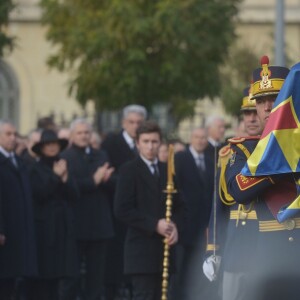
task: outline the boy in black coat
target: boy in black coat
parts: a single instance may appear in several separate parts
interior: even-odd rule
[[[158,161],[157,156],[159,146],[161,142],[161,132],[159,127],[154,123],[150,121],[144,123],[137,129],[137,139],[136,143],[140,154],[138,158],[122,166],[120,170],[115,199],[115,216],[128,225],[128,229],[126,237],[124,255],[124,273],[130,275],[132,280],[133,290],[133,300],[158,300],[161,296],[161,289],[163,262],[163,241],[165,237],[168,243],[171,247],[171,269],[171,273],[173,268],[173,258],[174,246],[178,240],[178,233],[182,224],[184,211],[183,203],[178,196],[173,197],[173,211],[172,222],[168,223],[165,219],[166,205],[165,206],[166,195],[162,192],[165,190],[167,181],[167,165]]]

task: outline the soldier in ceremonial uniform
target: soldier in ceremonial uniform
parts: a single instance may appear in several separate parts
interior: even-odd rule
[[[234,145],[242,150],[247,158],[249,154],[247,150],[242,144],[248,140],[258,140],[261,132],[261,126],[256,111],[255,100],[251,100],[251,90],[248,86],[244,91],[244,95],[241,108],[242,117],[245,124],[245,130],[248,136],[246,137],[237,137],[228,140],[229,144],[220,150],[218,163],[219,167],[218,174],[219,179],[218,182],[219,185],[216,203],[216,218],[214,218],[214,209],[212,213],[210,220],[207,250],[207,256],[212,255],[213,251],[222,257],[222,275],[217,277],[222,281],[221,288],[222,300],[240,300],[245,298],[243,284],[247,276],[248,269],[251,263],[255,247],[258,225],[255,209],[252,205],[248,207],[238,204],[227,191],[225,179],[225,173],[226,165],[232,153],[231,149]],[[208,274],[210,280],[216,279]],[[216,232],[216,236],[214,239],[214,232]],[[216,226],[216,231],[213,230]]]
[[[233,153],[226,169],[225,176],[228,193],[240,204],[249,206],[254,202],[258,219],[258,231],[255,255],[255,259],[252,264],[251,279],[248,283],[248,300],[284,299],[299,299],[300,287],[300,262],[299,258],[300,224],[300,218],[291,219],[284,223],[277,222],[277,214],[282,205],[292,202],[296,197],[296,185],[294,180],[291,175],[262,176],[258,177],[242,176],[241,171],[247,160],[245,153],[241,148],[234,145],[232,146]],[[256,69],[253,74],[254,85],[253,86],[253,96],[256,100],[256,105],[258,116],[264,127],[268,120],[275,100],[289,71],[286,67],[269,66],[269,61],[267,57],[263,57],[261,61],[263,68]],[[251,153],[252,153],[258,141],[249,141],[245,140],[242,144]]]

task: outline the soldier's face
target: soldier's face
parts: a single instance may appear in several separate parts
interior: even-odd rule
[[[268,95],[270,96],[258,97],[256,100],[256,104],[257,114],[262,126],[262,128],[264,128],[268,120],[274,103],[276,98],[276,95]]]
[[[13,125],[9,124],[4,124],[0,130],[0,146],[2,146],[6,151],[10,152],[14,150],[15,148],[17,139],[16,134],[17,134],[16,129]]]
[[[136,131],[137,129],[144,120],[143,116],[141,114],[135,113],[129,113],[125,119],[123,119],[123,123],[122,124],[123,128],[130,136],[130,137],[134,139],[136,136]]]
[[[158,152],[161,141],[158,133],[154,132],[155,133],[142,133],[139,137],[139,138],[136,142],[136,144],[140,154],[145,158],[151,161],[152,161],[158,156]]]
[[[255,136],[261,134],[262,129],[261,128],[261,124],[257,114],[256,110],[249,110],[243,112],[243,117],[246,134],[250,136]]]
[[[71,142],[79,147],[86,147],[89,145],[91,133],[91,129],[88,125],[83,123],[78,123],[80,124],[76,124],[75,128],[72,131],[71,136]]]

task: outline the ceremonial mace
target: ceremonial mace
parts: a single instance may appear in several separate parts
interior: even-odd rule
[[[171,221],[171,217],[172,213],[171,210],[172,208],[173,194],[177,193],[176,189],[174,189],[174,185],[173,176],[175,174],[174,159],[174,147],[171,143],[171,145],[169,145],[168,154],[168,160],[167,164],[168,170],[167,183],[166,190],[162,191],[167,195],[166,204],[166,212],[165,217],[167,222],[170,223]],[[169,273],[169,248],[170,248],[167,242],[167,238],[165,238],[164,241],[164,255],[163,262],[162,285],[162,293],[161,300],[167,300],[168,285]]]

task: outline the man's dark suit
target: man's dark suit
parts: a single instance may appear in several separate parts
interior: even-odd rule
[[[205,155],[210,157],[212,161],[217,161],[218,157],[219,150],[224,146],[227,144],[223,142],[222,142],[217,145],[219,146],[214,146],[212,143],[208,142],[208,144],[204,152],[205,152]]]
[[[0,246],[0,299],[9,299],[1,293],[10,285],[13,284],[13,280],[19,277],[28,277],[37,275],[37,267],[33,217],[32,200],[28,173],[25,165],[22,160],[16,157],[18,168],[15,167],[12,162],[1,153],[0,156],[0,233],[6,235],[6,240],[5,245]],[[3,280],[10,280],[4,287],[2,286]]]
[[[116,293],[121,294],[125,297],[125,294],[130,294],[130,290],[128,280],[123,275],[123,257],[125,237],[127,226],[114,218],[115,237],[109,242],[108,251],[108,255],[106,273],[106,285],[108,299],[114,298]],[[125,140],[123,134],[123,130],[116,134],[109,134],[104,140],[101,146],[103,150],[105,150],[109,157],[110,164],[115,168],[115,173],[117,176],[120,166],[127,162],[134,159],[137,155],[129,146]],[[110,195],[111,200],[110,203],[113,204],[114,194],[113,190]],[[123,286],[126,282],[127,287]]]
[[[208,225],[212,203],[213,189],[214,167],[213,161],[205,154],[205,170],[201,176],[201,174],[198,169],[194,157],[188,148],[187,150],[177,153],[175,157],[175,169],[179,187],[187,204],[188,213],[188,217],[185,230],[184,231],[184,238],[180,241],[186,245],[191,245],[195,244],[200,234],[202,234]]]
[[[110,134],[106,137],[101,145],[102,149],[106,151],[109,157],[109,160],[112,165],[115,169],[117,173],[120,167],[120,166],[129,161],[133,159],[137,156],[134,152],[129,146],[125,140],[123,136],[123,131],[122,131],[117,134]]]
[[[204,154],[205,166],[205,171],[199,171],[194,158],[189,148],[187,150],[177,153],[175,157],[175,169],[178,182],[178,186],[185,200],[187,208],[187,222],[181,239],[179,248],[180,256],[179,266],[180,274],[185,280],[188,285],[183,287],[183,291],[187,289],[191,290],[192,279],[196,280],[198,287],[202,274],[202,260],[205,249],[205,231],[208,225],[211,211],[213,195],[214,168],[214,164],[210,156]],[[185,294],[182,299],[188,299]],[[198,270],[199,275],[193,274]]]
[[[163,260],[163,238],[156,231],[156,227],[159,219],[165,218],[165,209],[166,195],[162,193],[166,186],[166,164],[158,163],[159,173],[159,180],[150,172],[149,168],[142,159],[139,157],[121,167],[115,197],[115,215],[122,221],[128,225],[128,229],[126,237],[124,259],[124,268],[125,274],[138,275],[155,275],[161,281],[162,264]],[[183,202],[177,194],[173,200],[173,214],[172,218],[179,230],[182,226],[184,211]],[[135,296],[133,299],[157,299],[155,298],[139,298]],[[171,262],[171,270],[175,266]],[[174,247],[170,250],[173,254]]]
[[[72,174],[78,187],[80,194],[79,200],[75,208],[75,226],[79,243],[80,251],[86,255],[86,292],[88,293],[86,299],[98,299],[103,292],[104,269],[106,258],[106,252],[107,242],[113,235],[112,212],[109,203],[108,191],[109,183],[100,183],[100,185],[96,186],[93,179],[93,175],[97,168],[101,166],[108,161],[107,155],[102,151],[90,149],[90,153],[86,153],[86,149],[73,145],[63,152],[61,156],[67,160],[70,174]]]

